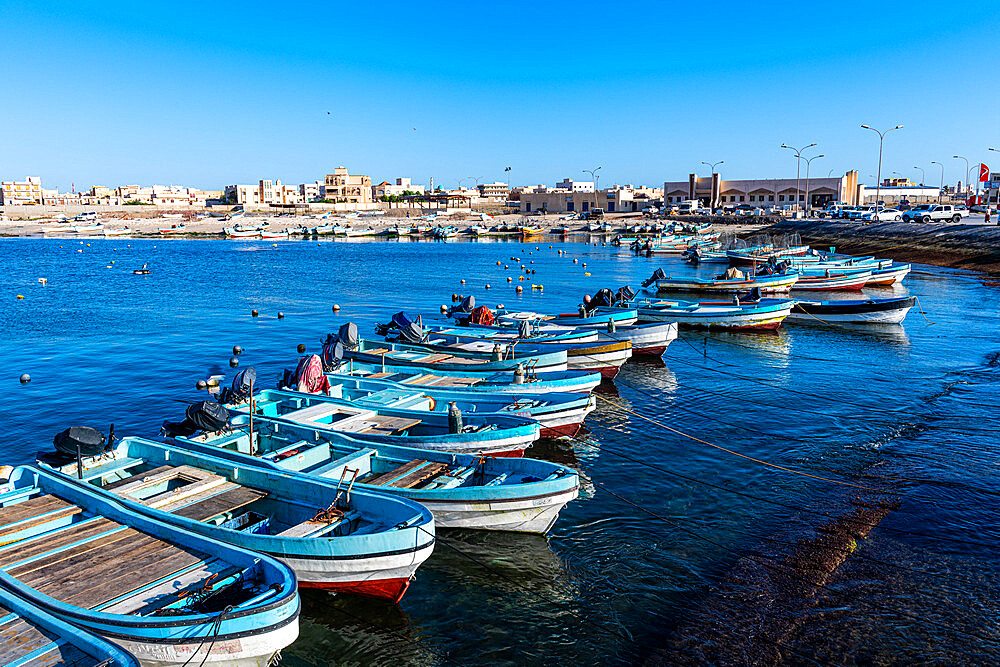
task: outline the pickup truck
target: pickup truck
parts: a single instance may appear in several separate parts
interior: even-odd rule
[[[904,222],[921,222],[944,221],[961,222],[962,217],[968,215],[968,211],[948,204],[937,204],[933,205],[922,205],[905,212],[902,217]]]

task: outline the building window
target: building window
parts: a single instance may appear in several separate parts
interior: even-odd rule
[[[768,195],[768,200],[773,202],[775,198],[773,194],[772,195]]]
[[[574,202],[570,201],[568,203],[567,201],[567,206],[566,210],[570,212],[574,211]]]
[[[739,201],[743,202],[744,200],[744,196],[742,195],[739,196]]]
[[[583,203],[582,201],[582,211],[584,212],[588,211],[589,207],[589,203],[588,201],[584,201]]]
[[[784,195],[779,195],[779,201],[784,201]]]

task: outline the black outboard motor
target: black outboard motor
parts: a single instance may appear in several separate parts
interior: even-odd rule
[[[75,459],[78,455],[87,457],[99,455],[108,449],[104,434],[97,430],[89,427],[70,427],[54,436],[53,443],[58,453]]]
[[[755,302],[759,302],[761,298],[761,293],[759,287],[755,287],[745,292],[741,292],[734,295],[734,304]]]
[[[323,344],[321,356],[321,360],[326,371],[331,371],[338,366],[343,358],[344,350],[344,345],[332,334],[328,334],[326,339]],[[292,387],[296,385],[295,372],[285,369],[282,381],[282,386],[287,387]]]
[[[619,303],[631,301],[636,295],[629,285],[620,287],[616,295],[616,299],[615,304]]]
[[[655,283],[659,280],[665,279],[667,277],[661,268],[657,268],[651,276],[651,277],[641,283],[642,287],[646,288]]]
[[[247,400],[250,396],[254,384],[256,384],[256,367],[250,366],[237,373],[232,382],[231,387],[223,388],[218,397],[218,402],[224,404],[232,404],[241,403]]]
[[[213,401],[202,401],[191,404],[185,411],[185,419],[180,422],[165,422],[161,428],[161,433],[167,437],[186,436],[193,435],[196,431],[211,432],[220,431],[228,426],[230,416],[228,409],[223,404]]]
[[[462,320],[467,319],[468,316],[476,306],[475,296],[469,294],[459,305],[449,307],[447,314],[449,316],[458,315]]]
[[[426,334],[422,326],[411,320],[402,311],[395,314],[392,319],[393,323],[399,332],[396,338],[399,342],[414,343],[420,343],[425,339]]]
[[[609,288],[601,288],[591,299],[589,305],[590,309],[600,306],[610,306],[614,304],[614,294]]]
[[[337,341],[341,343],[345,349],[352,350],[357,348],[359,343],[358,328],[356,324],[352,322],[348,322],[339,328],[337,336]]]

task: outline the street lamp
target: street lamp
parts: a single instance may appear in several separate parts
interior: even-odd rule
[[[883,132],[865,124],[861,124],[861,128],[871,130],[877,133],[880,138],[880,142],[878,166],[878,173],[876,178],[877,184],[877,189],[875,206],[876,213],[878,210],[878,205],[880,197],[881,172],[881,168],[883,145],[885,135],[894,130],[902,129],[903,125],[898,125]]]
[[[713,163],[711,163],[704,161],[700,163],[705,165],[710,166],[711,174],[714,177],[716,166],[724,163],[724,159]],[[710,194],[710,206],[713,210],[715,208],[718,202],[714,199],[714,188],[712,188]]]
[[[818,145],[814,142],[801,148],[795,148],[782,143],[781,148],[792,150],[795,152],[795,156],[797,160],[796,192],[795,196],[796,200],[795,205],[797,212],[799,209],[799,199],[800,197],[799,192],[800,170],[802,156],[801,154],[805,149]]]
[[[599,166],[592,170],[585,169],[581,171],[584,173],[589,173],[594,181],[595,208],[599,202],[598,199],[599,185],[598,187],[599,180],[599,176],[597,173],[603,166]]]
[[[953,158],[956,159],[963,159],[967,166],[965,186],[968,191],[969,186],[971,167],[968,159],[963,156],[958,155],[954,155]]]
[[[508,192],[510,189],[510,176],[511,168],[512,167],[508,166],[504,170],[507,176],[507,180]]]
[[[809,194],[810,190],[809,185],[809,173],[810,165],[812,160],[820,158],[825,157],[824,154],[820,154],[807,159],[806,158],[807,166],[806,187],[805,192],[806,206],[806,210],[807,216],[811,208],[811,204]]]
[[[462,184],[465,180],[468,180],[473,177],[463,177],[459,179],[458,180],[458,189],[461,190]]]
[[[924,168],[917,166],[915,166],[912,168],[920,170],[922,175],[920,185],[923,186],[925,182],[926,177],[925,176],[925,172]]]
[[[940,183],[938,202],[940,205],[942,198],[943,189],[944,171],[944,165],[936,161],[931,161],[932,164],[938,164],[941,169],[941,185]]]

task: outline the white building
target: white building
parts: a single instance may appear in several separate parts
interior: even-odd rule
[[[573,179],[565,178],[564,180],[556,183],[555,189],[562,190],[567,190],[573,192],[595,192],[595,183],[592,181],[587,182],[579,181],[574,181]]]
[[[509,192],[509,188],[507,184],[502,182],[494,182],[496,183],[478,184],[477,188],[481,197],[494,201],[503,202],[508,201]]]
[[[13,205],[33,203],[40,204],[43,202],[43,195],[40,177],[27,176],[24,181],[4,181],[0,182],[0,205]]]

